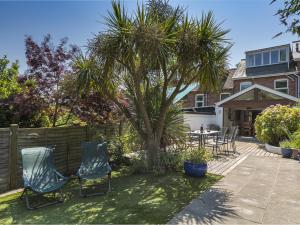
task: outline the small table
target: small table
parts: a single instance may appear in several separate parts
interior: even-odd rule
[[[196,130],[194,131],[189,132],[190,135],[197,136],[199,137],[199,147],[201,147],[205,146],[205,137],[209,135],[216,135],[221,131],[209,130],[211,131],[205,130],[201,132],[200,130]]]

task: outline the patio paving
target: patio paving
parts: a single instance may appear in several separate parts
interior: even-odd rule
[[[231,169],[225,177],[208,191],[204,193],[198,198],[194,200],[170,221],[169,224],[300,224],[300,218],[299,214],[300,210],[300,162],[292,159],[284,159],[275,155],[262,154],[258,151],[251,151],[243,155],[247,157],[234,168]]]
[[[263,146],[258,144],[256,141],[250,140],[246,141],[242,139],[241,139],[236,142],[236,148],[237,146],[236,152],[235,154],[231,153],[229,155],[223,154],[221,155],[216,159],[208,163],[208,172],[216,174],[223,175],[223,176],[230,172],[233,168],[239,164],[249,156],[263,157],[267,157],[278,158],[282,156],[265,151]]]

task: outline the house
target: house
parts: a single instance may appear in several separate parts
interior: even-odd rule
[[[224,126],[229,127],[235,125],[239,125],[241,134],[246,135],[254,135],[254,129],[253,125],[257,115],[268,106],[277,104],[288,105],[296,104],[300,96],[300,41],[296,41],[291,44],[277,46],[249,51],[245,51],[245,59],[241,60],[236,69],[232,69],[228,71],[228,77],[219,93],[202,92],[200,88],[194,88],[181,99],[185,113],[186,120],[190,125],[192,129],[199,129],[200,125],[208,126],[210,124],[215,124],[221,127]]]

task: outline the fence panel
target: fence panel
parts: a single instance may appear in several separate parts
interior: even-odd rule
[[[82,142],[90,140],[102,140],[109,141],[118,133],[118,125],[103,125],[95,127],[71,127],[49,128],[18,128],[16,124],[10,128],[0,128],[0,193],[13,188],[22,187],[22,172],[21,149],[30,147],[47,146],[54,147],[54,158],[56,167],[61,173],[69,175],[75,173],[80,166],[81,158],[81,149],[80,147]]]
[[[10,175],[9,172],[9,159],[10,135],[10,129],[8,128],[0,128],[0,192],[3,192],[9,190]]]

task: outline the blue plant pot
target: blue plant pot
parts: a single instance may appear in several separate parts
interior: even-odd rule
[[[282,157],[286,158],[290,158],[291,157],[293,152],[292,149],[282,148],[281,149]]]
[[[205,175],[207,171],[207,163],[194,163],[187,161],[185,161],[184,164],[184,168],[185,172],[187,175],[197,177],[201,177]]]

